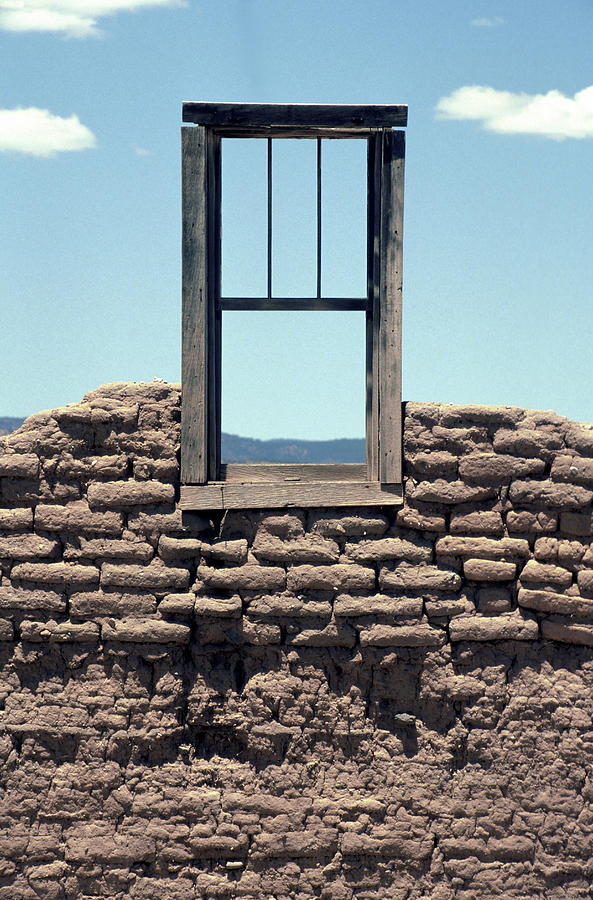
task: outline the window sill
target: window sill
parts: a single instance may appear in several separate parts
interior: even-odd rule
[[[308,507],[372,506],[403,505],[403,486],[399,484],[384,484],[366,481],[315,481],[296,483],[284,483],[277,481],[250,483],[217,481],[199,485],[182,485],[180,492],[180,509],[187,511],[229,509]]]

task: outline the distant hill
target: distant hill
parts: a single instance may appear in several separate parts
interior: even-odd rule
[[[223,461],[231,463],[240,462],[313,463],[361,463],[365,461],[365,439],[337,439],[325,441],[315,441],[288,439],[257,440],[223,433],[221,437],[221,456]]]
[[[225,462],[234,463],[265,462],[290,463],[362,463],[365,459],[365,439],[337,439],[325,441],[312,441],[292,439],[283,439],[261,440],[222,433],[221,439],[222,458]],[[0,436],[8,434],[17,429],[23,422],[24,418],[8,417],[0,417]]]
[[[0,417],[0,436],[8,434],[17,429],[23,422],[25,418],[7,417]]]

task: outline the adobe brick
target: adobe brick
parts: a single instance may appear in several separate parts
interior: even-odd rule
[[[462,481],[446,481],[442,479],[437,479],[433,481],[423,481],[408,491],[408,496],[415,501],[429,502],[450,505],[479,501],[493,498],[497,495],[495,488],[488,486],[477,486],[469,485]]]
[[[128,528],[135,533],[149,535],[165,534],[191,536],[200,534],[211,527],[210,521],[202,515],[189,512],[184,512],[179,508],[170,513],[164,513],[157,508],[144,511],[132,511],[128,517]]]
[[[39,611],[62,612],[66,611],[66,600],[65,596],[55,591],[38,589],[30,590],[19,588],[15,588],[4,583],[0,588],[0,609],[6,609],[23,610],[27,612]]]
[[[501,513],[490,510],[476,510],[471,512],[455,513],[451,516],[450,530],[452,534],[471,534],[494,536],[500,536],[503,532],[504,528]]]
[[[528,541],[524,539],[504,538],[497,540],[489,538],[446,536],[436,541],[436,556],[461,557],[473,557],[483,559],[513,560],[519,558],[525,558],[530,556],[530,549]]]
[[[535,560],[529,560],[525,565],[520,575],[520,580],[522,584],[539,583],[543,583],[565,588],[569,586],[572,582],[572,574],[564,568],[550,564],[540,563]]]
[[[169,614],[187,616],[193,615],[196,597],[193,593],[184,593],[176,594],[172,593],[165,596],[160,602],[158,607],[160,614]]]
[[[55,532],[90,533],[111,536],[120,536],[123,530],[123,514],[115,512],[99,512],[91,511],[87,503],[82,500],[65,505],[38,505],[35,510],[35,526],[37,530]]]
[[[371,563],[378,563],[384,560],[397,559],[414,563],[429,562],[432,556],[432,543],[421,539],[407,540],[395,537],[388,537],[375,540],[364,540],[357,543],[348,543],[345,547],[345,554],[356,562]]]
[[[36,478],[39,474],[39,457],[33,453],[5,453],[0,456],[0,478]]]
[[[258,533],[263,532],[280,537],[286,540],[301,537],[305,532],[305,516],[304,512],[296,512],[289,514],[264,514],[259,518]],[[239,513],[234,513],[240,517],[238,522],[231,520],[231,530],[243,531],[241,520],[245,514]],[[251,528],[251,522],[247,520],[247,527]]]
[[[441,514],[424,512],[419,509],[407,505],[398,510],[396,518],[397,524],[402,527],[414,529],[419,531],[434,532],[444,532],[447,530],[445,516]]]
[[[195,538],[176,538],[164,535],[159,538],[158,551],[159,555],[164,559],[194,559],[200,556],[202,548],[202,541]]]
[[[499,453],[507,453],[521,457],[534,458],[542,457],[547,459],[550,454],[545,451],[554,451],[562,448],[562,440],[558,434],[543,431],[538,429],[520,428],[515,430],[500,429],[494,436],[493,445],[495,451]]]
[[[468,483],[482,485],[499,485],[504,484],[515,478],[523,478],[530,475],[535,476],[542,475],[545,470],[545,462],[539,458],[529,459],[494,453],[475,453],[462,458],[459,463],[459,477]]]
[[[314,565],[337,562],[340,552],[336,542],[315,534],[311,534],[303,537],[285,541],[278,537],[261,532],[255,538],[252,549],[255,556],[259,559],[285,564],[309,563]]]
[[[158,481],[173,482],[177,481],[179,476],[179,464],[176,457],[154,459],[147,457],[136,457],[133,462],[133,469],[134,477],[140,480],[154,479]]]
[[[99,406],[94,406],[91,411],[91,424],[94,426],[114,426],[117,428],[129,428],[134,427],[138,424],[138,418],[139,408],[136,404],[126,406],[120,405],[111,409],[106,409]]]
[[[247,561],[248,549],[247,539],[237,539],[235,540],[222,540],[211,543],[203,542],[201,548],[202,555],[217,562],[233,564],[242,564]]]
[[[86,618],[112,616],[126,617],[150,615],[157,611],[157,603],[155,597],[147,592],[139,594],[128,594],[108,591],[106,592],[98,591],[76,593],[71,596],[69,607],[71,616],[77,618]]]
[[[516,564],[507,562],[479,559],[469,559],[464,561],[464,574],[466,578],[472,581],[493,582],[506,581],[510,581],[514,579],[516,574]]]
[[[87,457],[83,460],[95,477],[115,479],[116,478],[122,478],[126,475],[128,467],[128,458],[126,455],[118,454],[116,455],[109,455]]]
[[[536,506],[552,507],[561,510],[579,509],[590,504],[593,498],[593,492],[580,486],[549,481],[518,481],[511,484],[509,492],[509,499],[514,504],[521,504]]]
[[[546,591],[525,589],[521,588],[518,593],[518,602],[520,606],[533,610],[593,620],[593,600]]]
[[[556,618],[552,619],[544,619],[541,624],[542,636],[545,640],[551,640],[563,643],[588,646],[593,646],[593,625],[578,624],[565,619]]]
[[[461,617],[450,620],[450,638],[452,642],[470,641],[520,640],[524,641],[537,640],[539,635],[537,622],[532,619],[526,619],[519,612],[515,612],[492,617],[482,616]]]
[[[512,427],[524,416],[524,410],[518,407],[506,406],[471,404],[459,405],[446,405],[441,406],[441,424],[446,427],[464,425],[469,422],[481,424],[488,426],[508,426]]]
[[[35,479],[39,473],[39,457],[35,454],[15,454],[4,454],[0,455],[0,477]]]
[[[251,600],[248,607],[249,614],[258,618],[312,618],[327,619],[331,618],[332,608],[330,602],[315,600],[304,600],[287,593],[261,597]]]
[[[0,509],[0,530],[5,531],[24,531],[32,529],[33,525],[33,510],[30,508],[17,508],[15,509]]]
[[[75,424],[90,425],[91,421],[91,416],[92,410],[90,404],[84,402],[71,404],[63,407],[59,407],[52,410],[52,417],[61,425],[71,425]]]
[[[507,514],[506,519],[507,527],[510,532],[521,533],[548,533],[556,530],[558,518],[556,514],[551,514],[545,511],[534,513],[526,510],[516,511],[511,510]],[[572,515],[570,514],[562,513],[561,515]]]
[[[244,643],[254,645],[267,645],[280,643],[282,635],[280,626],[275,624],[263,623],[258,621],[254,622],[250,621],[248,617],[244,617],[242,624],[242,637]]]
[[[232,597],[223,598],[195,597],[194,613],[197,620],[207,617],[239,619],[241,617],[242,609],[242,603],[241,599],[237,594]]]
[[[135,619],[126,619],[121,621],[114,620],[103,622],[102,627],[102,637],[104,641],[109,641],[168,644],[189,644],[191,630],[189,626],[175,623],[171,623],[156,619],[139,620]]]
[[[389,521],[386,516],[376,513],[361,514],[351,513],[341,515],[337,513],[332,516],[324,512],[311,515],[310,529],[313,534],[320,534],[324,537],[341,537],[350,538],[385,534],[389,526]]]
[[[447,451],[433,451],[407,455],[405,460],[408,473],[421,480],[429,480],[434,477],[449,478],[456,478],[458,469],[458,457]]]
[[[565,433],[565,440],[568,447],[576,449],[579,453],[586,457],[593,457],[593,428],[589,425],[579,425],[575,423],[569,423]]]
[[[353,596],[342,594],[337,597],[334,604],[334,613],[337,618],[353,618],[369,616],[379,616],[420,618],[423,610],[423,603],[422,598],[396,597],[378,594],[369,596]]]
[[[383,568],[380,573],[379,582],[381,589],[394,590],[457,591],[461,586],[461,577],[454,571],[436,566],[413,565],[401,564],[393,571]]]
[[[41,502],[51,502],[54,498],[49,484],[44,480],[35,480],[4,477],[1,482],[1,495],[4,502],[26,506],[34,506]],[[56,489],[63,493],[79,496],[79,487],[57,484]]]
[[[581,570],[577,576],[577,581],[579,589],[583,592],[589,594],[593,594],[593,570]]]
[[[453,453],[461,453],[470,452],[478,448],[489,449],[491,443],[489,437],[487,428],[478,426],[463,428],[444,427],[440,425],[435,425],[432,429],[432,438],[438,439],[439,443],[435,449],[449,448]]]
[[[484,615],[495,615],[509,611],[511,608],[511,595],[509,589],[498,587],[489,587],[478,590],[477,595],[477,607],[480,613]]]
[[[13,626],[11,622],[5,619],[0,619],[0,641],[12,641],[14,637],[14,631]]]
[[[99,583],[99,569],[93,566],[84,566],[66,563],[36,563],[27,562],[14,565],[10,576],[12,580],[61,585],[72,588],[90,586]]]
[[[439,618],[471,614],[475,612],[475,605],[464,596],[460,597],[456,597],[451,595],[444,595],[435,600],[426,600],[425,605],[426,613],[429,618]]]
[[[587,537],[593,534],[593,513],[580,513],[562,512],[560,515],[560,531],[570,535]]]
[[[243,590],[252,591],[283,590],[286,582],[286,574],[284,569],[278,567],[262,566],[251,564],[247,564],[242,566],[225,569],[216,569],[205,566],[199,566],[197,572],[198,577],[206,587],[216,590]]]
[[[121,481],[117,482],[94,482],[89,485],[87,493],[88,501],[91,507],[112,509],[127,508],[157,504],[170,504],[174,502],[175,496],[175,487],[171,484],[166,484],[156,481]]]
[[[544,562],[557,562],[562,565],[573,570],[579,566],[581,562],[587,563],[587,558],[586,556],[587,546],[578,541],[561,540],[551,537],[544,537],[536,539],[534,549],[534,555],[536,560]]]
[[[74,624],[70,622],[57,623],[56,621],[38,622],[25,620],[21,624],[21,640],[38,643],[46,641],[63,643],[68,642],[85,643],[98,642],[100,635],[99,625],[92,623]]]
[[[286,644],[294,646],[321,647],[341,647],[352,648],[356,642],[356,632],[350,625],[331,623],[321,629],[307,629],[295,632],[291,626],[287,629]]]
[[[13,535],[6,537],[0,537],[0,558],[4,558],[16,560],[21,560],[34,559],[40,557],[55,557],[58,553],[60,546],[58,542],[34,535]]]
[[[99,538],[90,540],[80,537],[80,547],[69,546],[65,548],[63,556],[65,560],[91,559],[123,559],[132,562],[147,562],[154,556],[154,550],[148,542]]]
[[[177,590],[186,591],[189,585],[189,573],[187,569],[167,567],[160,565],[152,565],[144,566],[104,563],[101,568],[101,586],[106,587],[121,587],[135,589],[145,589],[155,592]]]
[[[442,647],[446,641],[446,634],[442,629],[432,626],[427,623],[420,623],[416,625],[406,625],[396,626],[377,624],[361,629],[359,633],[361,646],[398,647]]]
[[[337,564],[325,566],[317,566],[307,565],[295,566],[288,570],[287,581],[287,588],[295,593],[308,590],[344,591],[353,593],[370,591],[374,589],[375,583],[375,574],[373,570],[353,563],[351,564]]]
[[[558,455],[554,460],[552,464],[550,476],[553,481],[564,482],[587,486],[593,486],[593,459],[589,459],[570,455]]]

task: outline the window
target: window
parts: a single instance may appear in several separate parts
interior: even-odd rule
[[[392,127],[407,125],[407,106],[346,106],[209,103],[183,103],[183,121],[194,124],[182,126],[182,239],[183,249],[181,498],[181,509],[266,508],[300,506],[388,505],[402,503],[401,394],[401,297],[404,161],[405,133]],[[365,318],[366,390],[366,463],[225,463],[221,461],[222,357],[223,314],[228,311],[248,313],[305,313],[309,316],[359,312]],[[323,146],[330,141],[364,140],[367,145],[366,295],[326,297],[322,287],[323,276],[321,211]],[[263,296],[255,296],[251,284],[242,292],[248,296],[226,296],[222,294],[221,238],[222,142],[226,139],[240,145],[240,139],[260,140],[267,154],[266,199],[258,198],[258,209],[267,208],[267,258],[262,265],[265,272]],[[312,141],[316,154],[316,270],[311,273],[312,297],[276,296],[274,292],[272,231],[273,155],[277,141],[296,138]]]

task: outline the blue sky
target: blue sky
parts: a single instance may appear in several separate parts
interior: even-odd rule
[[[404,259],[404,399],[506,404],[554,410],[579,421],[593,421],[591,374],[593,267],[593,5],[589,0],[501,2],[436,2],[384,0],[186,0],[0,0],[0,251],[1,345],[0,415],[23,415],[73,401],[105,381],[180,378],[180,127],[182,99],[285,102],[408,103]],[[265,322],[227,322],[225,329],[225,429],[254,436],[351,437],[363,434],[361,324],[324,318],[312,323],[269,312]],[[328,177],[326,196],[334,198],[334,230],[327,233],[328,282],[355,279],[354,212],[338,197],[342,165],[345,202],[358,190],[352,165],[337,161]],[[296,260],[287,231],[277,239],[289,288],[296,285],[307,260],[305,163],[277,158],[286,173],[285,218],[294,211]],[[251,232],[237,224],[228,255],[230,285],[255,257]],[[251,172],[228,186],[247,201],[258,176]],[[336,245],[341,220],[346,244],[343,273]]]

